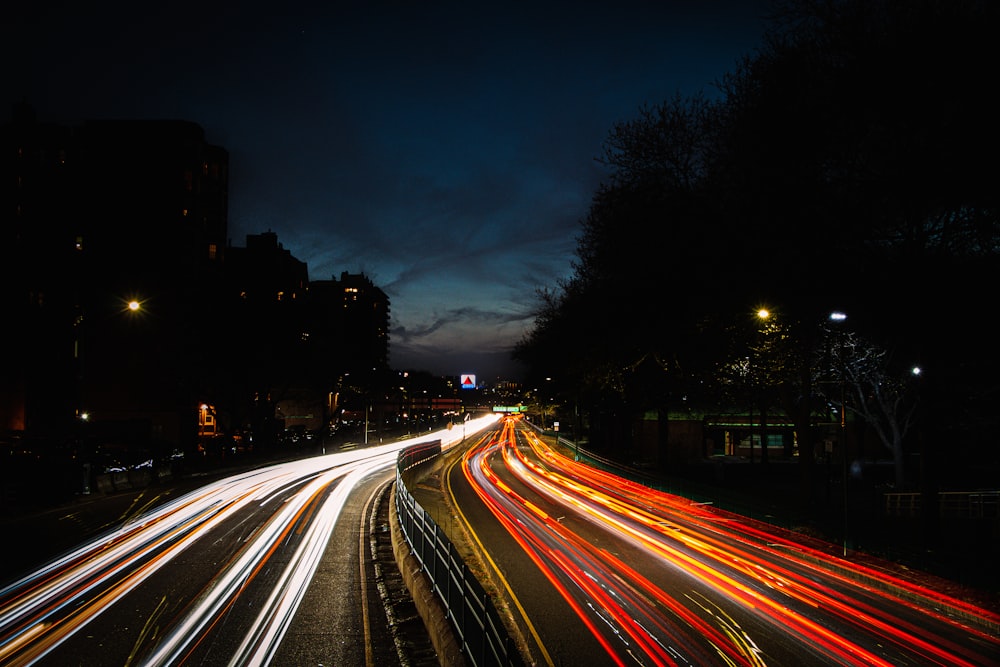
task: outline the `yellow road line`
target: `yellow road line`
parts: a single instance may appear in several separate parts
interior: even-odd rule
[[[374,498],[380,489],[377,485],[363,506],[361,513],[359,548],[361,601],[361,609],[363,632],[365,644],[365,667],[374,667],[375,662],[373,653],[371,631],[368,608],[367,574],[365,564],[366,547],[371,548],[366,543],[368,524],[367,526],[369,508],[374,505]]]
[[[552,659],[514,592],[494,561],[490,556],[476,533],[460,508],[454,494],[451,484],[451,473],[454,466],[462,461],[462,457],[459,457],[449,465],[445,472],[447,487],[451,502],[457,511],[462,522],[478,546],[480,551],[494,571],[516,607],[541,653],[546,665],[550,667],[555,667]]]

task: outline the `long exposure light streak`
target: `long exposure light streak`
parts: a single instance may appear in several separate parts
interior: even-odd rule
[[[633,484],[623,485],[620,478],[582,466],[575,468],[594,481],[591,487],[602,489],[600,494],[588,493],[587,498],[610,509],[612,513],[626,516],[665,538],[683,543],[714,561],[717,568],[733,567],[747,576],[812,608],[835,614],[840,622],[859,626],[887,641],[922,650],[923,657],[936,656],[945,664],[974,664],[977,657],[968,648],[944,637],[933,637],[943,650],[926,640],[927,628],[899,615],[890,615],[883,608],[866,602],[865,598],[890,600],[892,605],[913,610],[920,618],[932,617],[945,624],[958,624],[937,610],[939,606],[979,614],[995,628],[998,620],[995,615],[967,604],[882,574],[877,577],[883,582],[882,588],[869,585],[861,580],[840,574],[837,557],[798,545],[790,551],[781,547],[791,545],[760,529],[748,528],[733,515],[726,515],[734,521],[719,525],[717,510],[695,507],[685,500]],[[699,538],[675,529],[665,530],[663,518],[673,508],[672,519],[704,530]],[[533,450],[553,462],[560,460],[530,431],[527,436]],[[995,643],[995,636],[977,629],[968,628],[972,636]],[[518,460],[544,477],[550,473],[530,463],[519,451]],[[845,588],[840,590],[817,581],[816,573]],[[918,596],[922,603],[918,605],[896,592],[902,589],[907,595]],[[616,522],[603,512],[590,512],[589,516]],[[579,488],[578,484],[563,477],[564,488]],[[563,457],[567,470],[573,471],[574,463]],[[649,544],[647,533],[638,535],[642,543]],[[724,535],[730,542],[724,542],[715,535]],[[972,662],[966,662],[962,655],[972,656]],[[648,511],[649,507],[660,508],[659,512]],[[875,576],[869,569],[865,577]],[[748,541],[747,533],[755,538]]]
[[[0,590],[0,665],[33,665],[129,594],[199,540],[211,539],[222,523],[250,508],[268,508],[272,516],[249,534],[212,582],[175,618],[155,636],[156,642],[137,662],[150,665],[181,664],[254,578],[273,560],[277,550],[294,533],[297,539],[294,550],[281,556],[283,566],[254,621],[246,629],[230,665],[266,665],[279,644],[302,599],[349,493],[361,479],[392,466],[400,449],[439,439],[444,449],[496,422],[492,416],[468,422],[464,429],[440,430],[398,442],[272,465],[217,481],[158,507],[56,559]],[[150,639],[154,633],[140,627],[143,639]]]
[[[987,627],[996,627],[998,618],[987,611],[872,571],[850,575],[852,565],[707,507],[624,480],[575,462],[544,445],[530,430],[517,428],[509,419],[496,438],[466,453],[462,470],[477,493],[616,661],[637,660],[642,664],[709,664],[712,651],[718,664],[765,664],[775,637],[785,637],[802,659],[848,665],[890,665],[902,660],[944,665],[989,665],[1000,653],[1000,641]],[[648,554],[642,573],[605,549],[597,549],[550,515],[572,513]],[[690,583],[689,591],[669,596],[648,578],[668,571],[682,574]],[[968,623],[969,614],[980,614],[981,624]],[[517,492],[501,473],[526,489]],[[518,437],[529,444],[519,447]]]
[[[629,664],[638,659],[641,664],[671,665],[688,663],[705,665],[709,655],[729,649],[711,643],[714,633],[710,630],[704,634],[685,632],[687,626],[676,624],[675,619],[652,609],[643,595],[637,593],[634,587],[619,585],[613,565],[605,566],[611,554],[597,550],[567,530],[558,522],[515,495],[509,487],[502,494],[490,494],[489,487],[497,485],[496,476],[486,463],[488,454],[514,435],[509,424],[501,433],[501,438],[467,454],[465,470],[468,477],[479,480],[473,485],[477,492],[580,617],[616,664]],[[731,651],[730,664],[743,665],[755,663],[738,649]],[[655,636],[646,630],[651,627],[660,628],[662,632]],[[665,633],[673,636],[671,643],[660,640]],[[663,624],[674,624],[673,629],[667,633]],[[571,592],[572,587],[582,592],[579,597]],[[683,653],[688,659],[677,659]]]

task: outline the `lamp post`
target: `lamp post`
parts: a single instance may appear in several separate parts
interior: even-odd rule
[[[765,464],[769,463],[769,455],[766,429],[767,419],[766,409],[767,405],[766,397],[761,397],[760,414],[761,463]],[[762,363],[764,347],[762,337],[767,334],[766,324],[771,317],[771,313],[767,308],[762,308],[757,311],[756,315],[760,323],[765,327],[763,331],[758,327],[758,354],[757,364],[759,369],[763,367]],[[751,442],[751,463],[752,461],[752,439],[753,435],[752,412],[751,406],[750,424]],[[757,395],[760,396],[760,383],[757,383]],[[768,388],[766,383],[768,378],[764,377],[765,389]]]
[[[541,428],[544,433],[545,429],[546,401],[544,394],[549,391],[550,384],[544,384],[540,393],[538,389],[535,390],[538,392],[538,398],[540,402],[541,414]],[[546,383],[551,383],[552,379],[550,376],[545,378]]]
[[[87,406],[89,394],[87,386],[93,386],[86,370],[92,363],[88,358],[97,358],[101,364],[114,363],[107,358],[108,352],[105,346],[99,348],[95,341],[101,340],[107,333],[108,328],[113,326],[125,315],[131,321],[143,315],[143,301],[136,298],[118,300],[119,309],[112,312],[98,312],[97,328],[87,322],[91,319],[86,316],[89,309],[78,308],[73,326],[74,330],[74,353],[76,393],[74,411],[74,416],[78,423],[88,421],[91,415],[87,412],[92,406]],[[97,338],[98,333],[101,337]]]
[[[838,340],[838,360],[840,368],[840,408],[839,441],[841,452],[843,469],[842,474],[843,498],[843,555],[847,557],[848,547],[848,529],[849,499],[848,491],[849,477],[849,469],[846,438],[846,389],[843,332],[839,329]],[[843,323],[847,317],[845,313],[838,311],[833,311],[829,316],[830,321],[836,323]]]
[[[579,450],[579,434],[578,432],[581,426],[580,422],[579,407],[578,401],[574,400],[574,423],[573,427],[574,449],[574,461],[580,461]]]
[[[539,412],[541,417],[542,423],[542,427],[544,430],[544,409],[543,409],[541,396],[537,388],[534,388],[534,400],[538,403],[539,407]]]
[[[93,416],[91,409],[97,408],[97,419],[101,418],[101,409],[107,407],[106,403],[94,405],[95,385],[107,385],[107,380],[101,381],[94,378],[101,374],[91,374],[89,370],[97,364],[114,364],[113,360],[109,359],[107,346],[100,343],[114,325],[115,321],[125,316],[130,320],[143,316],[143,302],[137,298],[117,299],[118,310],[109,311],[78,300],[73,323],[73,362],[74,366],[73,429],[77,455],[89,456],[85,449],[88,424]],[[91,463],[83,462],[83,495],[89,495],[91,491],[90,483]],[[90,322],[92,313],[97,313],[97,328]]]

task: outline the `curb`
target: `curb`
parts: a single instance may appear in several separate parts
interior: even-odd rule
[[[427,629],[432,643],[438,655],[439,663],[443,667],[466,667],[467,663],[448,619],[447,611],[435,592],[419,561],[410,549],[403,535],[396,510],[396,488],[393,482],[389,503],[389,523],[393,553],[404,583],[409,590],[415,606]]]

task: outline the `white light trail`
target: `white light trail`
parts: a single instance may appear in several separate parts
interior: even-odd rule
[[[37,571],[0,590],[0,655],[0,665],[32,665],[147,580],[158,570],[238,512],[255,504],[261,508],[291,493],[282,506],[257,530],[178,623],[168,630],[143,664],[166,665],[193,649],[202,634],[227,609],[274,550],[276,544],[301,520],[308,507],[313,513],[299,543],[253,624],[249,627],[231,664],[266,664],[284,636],[315,571],[348,496],[362,479],[394,465],[399,451],[413,445],[440,440],[443,450],[495,423],[499,417],[493,415],[467,422],[463,427],[437,431],[393,443],[272,465],[217,481],[167,503],[41,567]]]

